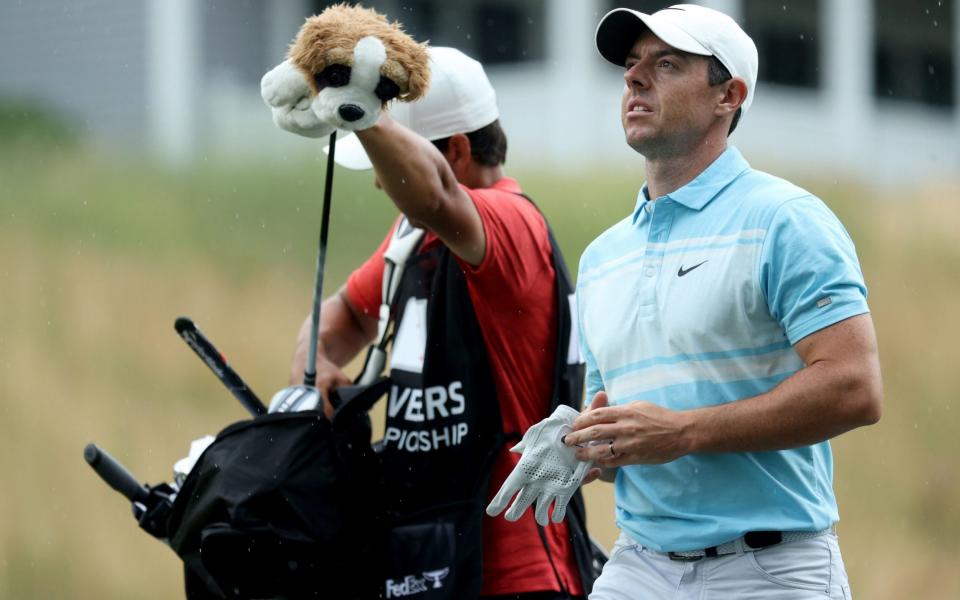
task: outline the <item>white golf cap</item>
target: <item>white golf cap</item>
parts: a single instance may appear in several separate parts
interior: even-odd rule
[[[668,45],[689,53],[716,57],[734,77],[741,77],[747,84],[747,95],[741,108],[745,113],[753,102],[758,70],[758,53],[754,42],[732,18],[725,14],[702,6],[690,4],[678,4],[650,14],[624,8],[615,9],[604,16],[596,30],[596,44],[601,55],[607,60],[619,66],[623,66],[639,35],[647,29]]]
[[[499,118],[495,92],[480,63],[456,49],[447,47],[429,47],[431,73],[430,86],[426,95],[413,103],[394,102],[390,108],[390,114],[393,119],[430,141],[446,138],[459,133],[470,133],[491,124]],[[358,138],[351,134],[337,141],[334,159],[339,164],[349,169],[359,170],[368,169],[372,166]]]

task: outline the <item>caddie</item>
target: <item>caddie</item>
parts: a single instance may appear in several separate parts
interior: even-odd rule
[[[555,524],[529,514],[515,523],[485,516],[482,509],[520,458],[507,449],[556,406],[580,404],[583,368],[571,334],[570,299],[573,289],[544,217],[515,180],[504,174],[508,138],[501,127],[495,93],[480,64],[454,48],[431,47],[430,87],[424,99],[384,111],[376,123],[337,143],[334,158],[350,168],[373,167],[377,185],[403,214],[376,250],[349,277],[346,285],[322,303],[316,386],[325,393],[352,382],[341,368],[374,340],[386,343],[385,326],[393,332],[386,428],[379,450],[389,485],[383,501],[395,521],[390,534],[390,574],[384,584],[390,598],[428,591],[454,599],[475,597],[544,600],[583,598],[594,580],[584,554],[589,551],[581,498],[571,498],[571,518]],[[420,229],[424,235],[410,257],[401,260],[402,274],[393,286],[385,283],[385,254],[391,257],[391,241],[415,234]],[[291,371],[291,384],[301,382],[311,325],[307,317],[300,334]]]

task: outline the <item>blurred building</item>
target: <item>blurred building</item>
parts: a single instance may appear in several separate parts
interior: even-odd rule
[[[73,117],[90,135],[140,147],[177,162],[207,155],[277,156],[316,151],[317,142],[305,142],[275,130],[259,97],[259,76],[280,61],[304,17],[331,3],[320,0],[12,0],[0,4],[0,97],[18,97],[56,108]],[[824,174],[853,172],[882,183],[955,176],[960,172],[960,13],[955,0],[701,0],[735,17],[754,38],[760,51],[760,79],[756,102],[732,139],[750,156]],[[650,12],[674,2],[648,0],[374,0],[366,2],[402,22],[416,38],[459,48],[484,62],[498,91],[504,123],[511,141],[510,162],[566,168],[637,164],[637,156],[624,145],[618,114],[623,71],[601,60],[592,44],[595,26],[605,12],[621,5]]]

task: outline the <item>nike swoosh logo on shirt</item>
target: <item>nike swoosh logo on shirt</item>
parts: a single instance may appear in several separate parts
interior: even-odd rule
[[[682,277],[702,265],[709,261],[706,260],[688,269],[684,269],[682,265],[680,267],[677,273],[677,277]]]

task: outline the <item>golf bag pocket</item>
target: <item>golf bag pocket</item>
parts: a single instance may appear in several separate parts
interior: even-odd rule
[[[482,513],[479,506],[473,501],[431,509],[394,521],[387,534],[387,555],[385,563],[383,598],[415,598],[419,600],[454,600],[479,597],[482,581],[482,566],[481,533]]]

